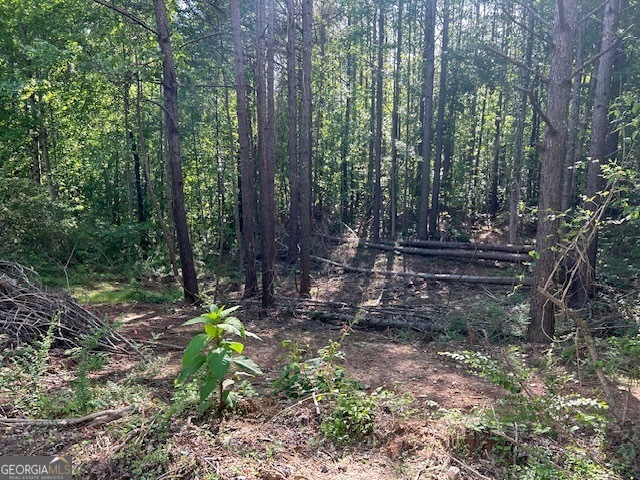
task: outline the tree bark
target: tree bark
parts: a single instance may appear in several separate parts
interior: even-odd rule
[[[178,268],[178,264],[172,235],[170,233],[164,220],[164,215],[161,207],[154,192],[147,152],[146,145],[142,123],[142,118],[140,105],[142,96],[142,85],[138,77],[137,86],[137,92],[135,110],[138,137],[140,148],[140,153],[145,179],[147,186],[147,192],[158,217],[158,222],[160,226],[167,248],[173,273],[182,286],[183,281]]]
[[[274,70],[275,38],[274,31],[275,17],[274,0],[262,0],[258,0],[257,5],[258,12],[257,33],[257,75],[258,121],[260,160],[260,185],[262,264],[262,308],[270,308],[274,305],[275,263],[275,201],[274,192],[275,170],[275,116],[274,93]],[[267,33],[265,58],[265,33]],[[267,19],[265,23],[265,9]]]
[[[423,63],[424,89],[424,113],[422,121],[422,154],[420,207],[418,231],[419,238],[424,240],[428,239],[428,228],[429,209],[431,146],[433,134],[433,93],[435,68],[434,64],[435,58],[435,34],[436,12],[436,0],[426,0],[425,23],[425,42]]]
[[[605,187],[602,166],[607,160],[609,153],[607,147],[607,137],[610,132],[608,119],[611,93],[611,80],[613,63],[616,52],[615,43],[617,39],[616,33],[621,7],[621,0],[612,0],[604,5],[604,14],[602,36],[596,79],[590,151],[590,160],[587,167],[586,199],[583,205],[584,210],[590,212],[594,215],[601,207],[604,201],[601,194]],[[591,239],[585,246],[585,252],[580,252],[579,256],[583,259],[579,266],[579,272],[576,285],[572,286],[573,295],[571,299],[571,306],[578,309],[586,307],[589,297],[595,294],[596,261],[598,242],[598,231],[599,227],[597,218],[591,218],[587,238]]]
[[[300,199],[298,149],[298,129],[297,114],[298,110],[297,97],[296,52],[295,39],[296,35],[295,12],[295,0],[287,0],[287,68],[288,134],[289,172],[289,184],[290,192],[288,240],[288,262],[294,262],[298,257],[299,231],[299,205]]]
[[[496,112],[495,129],[496,127],[493,149],[493,159],[491,169],[491,185],[489,203],[489,213],[492,219],[494,220],[499,208],[498,195],[498,187],[499,181],[498,177],[499,173],[499,163],[501,155],[502,118],[503,112],[503,95],[502,90],[499,92],[498,105],[498,111]]]
[[[310,277],[311,225],[310,219],[311,209],[311,185],[310,176],[312,164],[312,155],[311,150],[312,140],[311,136],[312,128],[312,111],[311,78],[312,69],[311,56],[311,49],[313,9],[313,0],[302,0],[302,82],[300,128],[301,132],[300,145],[300,186],[301,190],[300,215],[301,230],[300,247],[300,268],[301,276],[300,295],[309,295],[311,287]]]
[[[249,115],[249,109],[247,103],[246,84],[244,68],[244,58],[240,11],[240,0],[230,0],[231,19],[233,43],[234,64],[238,127],[241,186],[241,193],[243,244],[245,268],[245,287],[244,296],[249,297],[257,294],[258,288],[255,260],[255,233],[253,209],[255,204],[253,175],[254,171],[251,153]]]
[[[178,241],[182,268],[184,299],[192,303],[199,301],[198,285],[186,214],[180,148],[179,120],[178,111],[178,85],[170,37],[170,32],[165,0],[154,0],[154,9],[157,25],[158,42],[163,58],[163,85],[166,133],[169,149],[169,161],[172,185],[173,205],[173,213]]]
[[[527,104],[527,93],[521,92],[518,106],[518,110],[515,128],[515,133],[514,148],[509,197],[509,243],[516,243],[520,223],[519,219],[520,211],[522,168],[522,159],[524,155],[524,136],[525,116]],[[527,41],[524,62],[527,67],[530,67],[532,61],[533,45],[533,37],[535,25],[533,17],[530,13],[527,13],[528,25],[530,32],[527,37]],[[520,73],[520,87],[524,89],[529,89],[530,75],[526,69],[522,69]]]
[[[540,178],[540,191],[536,245],[539,256],[535,266],[530,314],[531,318],[528,330],[528,340],[534,342],[548,342],[554,337],[554,305],[538,292],[538,288],[547,291],[554,283],[553,274],[556,257],[554,249],[558,241],[558,231],[560,224],[559,210],[561,206],[561,191],[567,131],[566,133],[571,88],[573,43],[576,24],[576,0],[557,0],[556,4],[549,78],[547,116],[551,123],[546,130]]]
[[[438,100],[438,110],[436,124],[436,140],[433,173],[433,186],[431,200],[431,208],[429,214],[429,223],[428,228],[430,237],[435,238],[438,229],[439,217],[440,195],[443,145],[445,132],[445,111],[447,91],[448,50],[449,38],[449,5],[448,0],[444,0],[443,7],[443,23],[441,53],[441,61]]]
[[[383,61],[384,37],[384,24],[385,14],[384,10],[380,7],[378,21],[378,45],[377,58],[376,81],[375,110],[375,118],[376,125],[374,141],[374,176],[375,174],[374,185],[373,218],[372,233],[372,239],[377,240],[380,236],[380,231],[382,204],[381,174],[382,143],[382,121],[383,85],[383,69],[384,65]]]
[[[580,72],[574,79],[571,97],[570,117],[569,121],[568,132],[567,147],[565,155],[565,161],[562,191],[561,211],[565,212],[573,207],[573,203],[575,184],[575,168],[576,154],[579,150],[578,143],[580,136],[579,122],[580,118],[582,81],[583,76]],[[576,37],[577,44],[575,65],[582,65],[584,54],[584,42],[583,33],[584,27],[580,23]]]
[[[398,206],[397,207],[398,191],[398,144],[400,140],[400,129],[399,112],[401,68],[402,64],[401,58],[402,50],[402,34],[403,0],[399,0],[396,27],[396,47],[393,92],[392,119],[391,171],[389,182],[390,210],[390,234],[392,238],[396,237]]]

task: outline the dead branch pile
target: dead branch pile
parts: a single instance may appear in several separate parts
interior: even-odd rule
[[[420,307],[401,305],[356,305],[343,302],[297,298],[279,297],[277,303],[289,313],[298,318],[312,319],[344,326],[356,321],[357,325],[374,328],[404,328],[431,335],[435,332],[443,332],[446,328],[446,324],[440,320],[444,313],[444,308],[424,305]],[[245,299],[243,303],[259,305],[259,299]]]
[[[55,321],[54,334],[55,341],[67,347],[79,346],[83,336],[92,334],[105,327],[105,323],[95,315],[79,305],[67,293],[51,293],[43,290],[37,272],[14,262],[0,261],[0,348],[13,347],[32,342],[42,337]],[[99,339],[100,346],[104,349],[126,351],[117,344],[123,342],[128,343],[123,337],[114,332],[108,332]]]

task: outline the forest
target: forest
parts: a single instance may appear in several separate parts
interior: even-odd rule
[[[206,479],[631,479],[640,477],[640,14],[637,0],[228,0],[1,0],[0,5],[0,455],[72,456],[73,478]]]

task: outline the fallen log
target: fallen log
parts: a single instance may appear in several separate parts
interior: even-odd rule
[[[382,240],[377,240],[376,245],[424,248],[431,249],[444,249],[449,250],[453,249],[477,251],[496,252],[501,252],[526,255],[529,259],[529,252],[534,251],[535,247],[531,245],[497,244],[486,243],[438,241],[418,240],[400,240],[396,241]],[[335,242],[369,246],[373,243],[364,238],[348,238],[325,235],[321,235],[322,237]]]
[[[449,249],[458,249],[478,251],[485,251],[504,252],[518,254],[528,254],[536,248],[532,245],[497,244],[468,242],[448,242],[417,240],[400,240],[396,243],[402,246],[424,248]]]
[[[480,284],[505,285],[517,286],[522,285],[526,286],[531,285],[531,278],[507,277],[481,276],[475,276],[459,274],[428,273],[412,272],[401,272],[381,270],[375,270],[356,267],[336,262],[316,256],[311,256],[312,260],[342,268],[344,270],[373,275],[390,276],[399,276],[421,278],[428,280],[447,282],[454,282]]]
[[[345,241],[345,243],[356,244],[361,247],[425,256],[432,256],[458,258],[464,258],[474,260],[490,260],[514,263],[523,263],[532,259],[528,254],[518,254],[512,253],[475,250],[453,249],[431,249],[425,248],[405,247],[395,244],[391,245],[380,243],[372,243],[365,240]],[[333,237],[340,241],[344,240]]]

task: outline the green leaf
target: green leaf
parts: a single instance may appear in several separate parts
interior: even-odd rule
[[[230,334],[233,334],[244,338],[244,332],[243,332],[236,327],[236,326],[225,323],[220,323],[217,327],[226,332]]]
[[[254,338],[261,341],[263,340],[257,335],[251,332],[245,330],[245,336],[248,337]]]
[[[194,318],[187,321],[182,324],[182,326],[184,326],[202,323],[210,323],[210,320],[204,316],[201,316]]]
[[[241,332],[240,334],[243,338],[245,335],[245,331],[244,326],[240,320],[238,318],[234,317],[229,317],[224,320],[224,324],[230,325],[236,328]]]
[[[215,403],[215,399],[211,398],[199,404],[197,411],[198,410],[198,414],[202,414],[207,410]]]
[[[259,366],[249,358],[245,356],[239,356],[232,359],[231,361],[245,371],[255,375],[259,375],[263,374],[263,373]]]
[[[196,335],[192,338],[183,355],[182,364],[184,366],[191,363],[195,357],[199,354],[209,341],[210,337],[206,334],[202,333]]]
[[[207,313],[202,315],[208,319],[209,319],[209,323],[216,324],[220,322],[220,318],[219,314],[215,313]]]
[[[236,406],[239,398],[238,394],[232,391],[228,390],[223,392],[222,400],[227,407],[233,410]]]
[[[213,377],[208,377],[202,384],[199,392],[200,402],[204,402],[206,399],[216,387],[220,383]]]
[[[206,325],[205,326],[205,330],[206,334],[212,338],[218,338],[223,331],[223,329],[218,325],[208,324]]]
[[[244,348],[244,344],[240,342],[235,342],[225,341],[221,343],[223,344],[222,345],[229,348],[234,351],[240,354],[243,352]]]
[[[207,357],[207,364],[210,372],[218,381],[222,381],[226,373],[228,372],[232,358],[229,348],[220,347],[211,351]]]
[[[240,306],[236,306],[228,309],[224,309],[220,311],[220,316],[223,318],[236,311],[240,308]]]
[[[183,366],[181,371],[177,380],[178,383],[181,383],[200,369],[205,362],[207,358],[203,355],[199,355],[194,358],[191,362]]]

